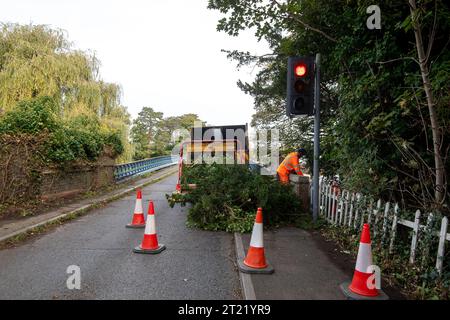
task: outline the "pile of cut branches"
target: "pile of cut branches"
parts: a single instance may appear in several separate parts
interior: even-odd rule
[[[248,232],[252,230],[255,214],[258,207],[262,207],[264,211],[264,224],[272,226],[292,222],[301,215],[301,202],[290,186],[282,185],[271,176],[263,176],[250,170],[247,165],[238,165],[198,164],[187,167],[183,170],[182,187],[187,189],[189,184],[195,184],[197,188],[191,188],[189,192],[185,194],[166,195],[172,208],[176,203],[184,204],[189,203],[193,204],[188,213],[188,225],[208,230],[223,230],[229,232]]]

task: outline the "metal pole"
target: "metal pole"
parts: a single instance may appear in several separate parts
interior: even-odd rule
[[[318,220],[319,210],[319,166],[320,144],[320,62],[321,58],[320,54],[316,54],[315,71],[315,106],[314,113],[315,111],[314,128],[314,157],[313,180],[313,218],[315,224]]]

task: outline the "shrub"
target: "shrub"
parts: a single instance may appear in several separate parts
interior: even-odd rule
[[[95,161],[102,151],[105,145],[111,145],[116,155],[120,155],[124,150],[124,148],[118,132],[105,132],[101,130],[99,119],[81,115],[73,118],[67,121],[60,120],[55,114],[57,106],[54,100],[48,97],[41,97],[34,99],[20,102],[14,110],[7,113],[0,121],[0,134],[23,134],[38,135],[43,134],[48,136],[43,146],[42,153],[46,161],[58,164],[63,164],[69,161],[80,160]]]
[[[123,153],[124,151],[124,146],[120,137],[120,134],[117,132],[111,132],[113,133],[109,133],[105,134],[104,139],[106,145],[109,145],[113,147],[113,150],[116,155],[119,155]]]
[[[6,113],[0,122],[0,134],[8,133],[9,134],[21,133],[36,134],[46,130],[51,132],[59,129],[60,125],[55,115],[56,105],[53,99],[48,97],[41,97],[31,100],[23,101],[18,103],[14,111]]]

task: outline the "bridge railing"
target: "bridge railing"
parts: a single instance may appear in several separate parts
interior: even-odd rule
[[[121,164],[115,166],[114,173],[114,177],[116,182],[120,182],[127,178],[150,172],[164,168],[178,163],[178,156],[162,156],[158,157],[152,158],[129,163]]]

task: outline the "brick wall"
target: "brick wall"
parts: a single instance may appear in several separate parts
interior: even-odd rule
[[[77,166],[63,171],[55,169],[48,169],[42,172],[41,197],[45,201],[66,197],[108,186],[114,184],[114,159],[104,155],[93,165]]]
[[[105,148],[103,155],[98,158],[97,162],[90,164],[76,165],[72,165],[67,168],[59,169],[56,167],[50,167],[41,162],[37,161],[35,157],[38,142],[34,141],[34,138],[18,136],[19,137],[4,137],[0,138],[0,211],[3,204],[14,205],[18,205],[41,199],[44,200],[51,200],[101,188],[115,183],[114,180],[114,168],[115,160],[112,152],[109,148]]]

